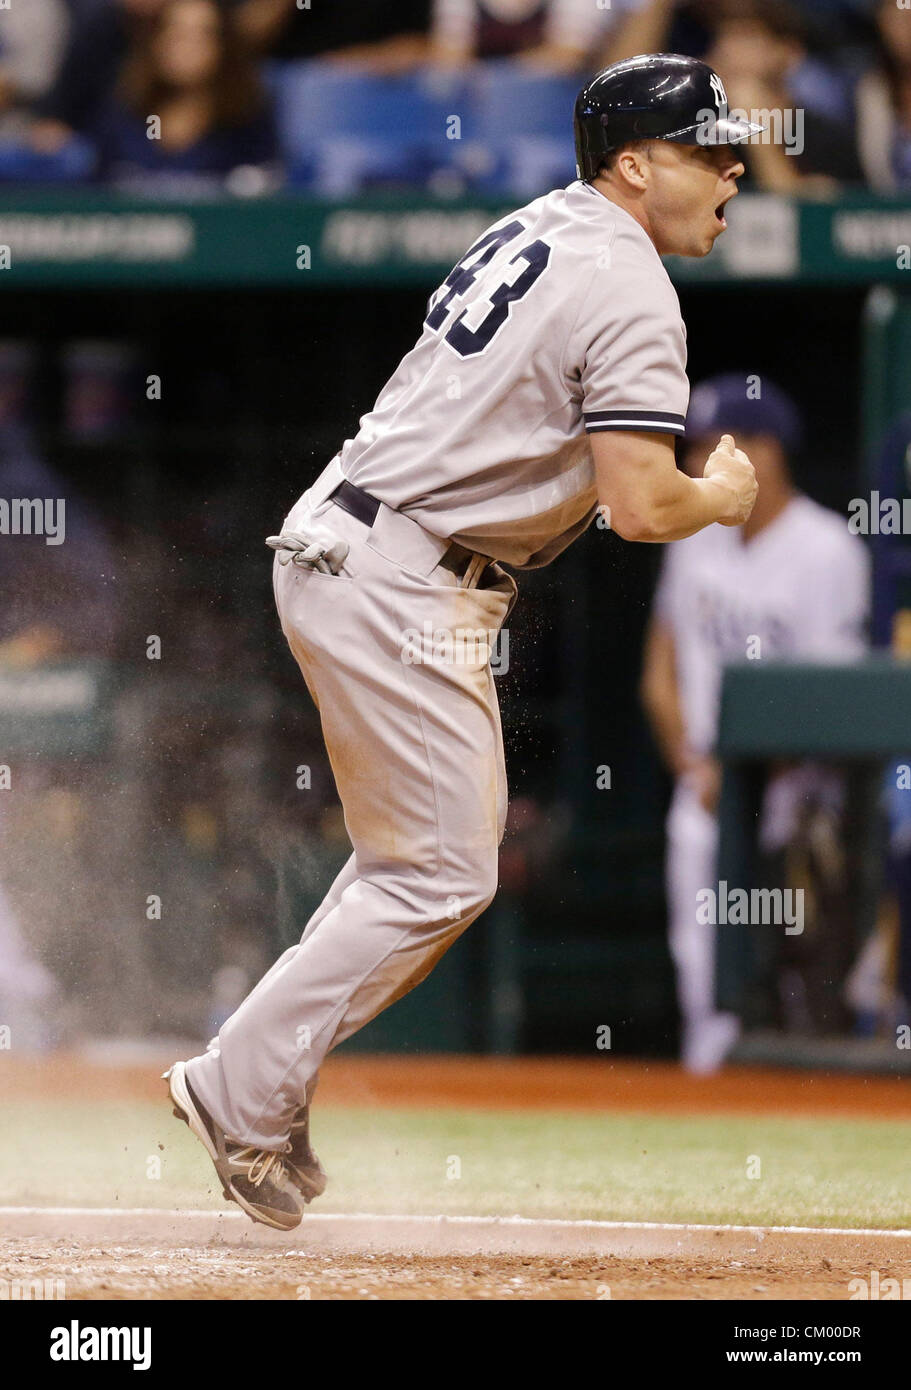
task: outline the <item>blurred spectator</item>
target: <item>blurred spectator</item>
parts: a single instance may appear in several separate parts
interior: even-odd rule
[[[37,122],[31,133],[31,143],[44,153],[55,153],[74,132],[84,133],[91,127],[101,107],[111,98],[122,63],[131,42],[146,34],[153,18],[164,4],[164,0],[80,0],[55,80],[36,105]]]
[[[517,56],[528,62],[561,73],[571,73],[584,68],[606,27],[616,22],[618,12],[637,8],[643,0],[616,0],[613,6],[600,6],[592,0],[435,0],[431,40],[433,60],[443,65],[459,66],[474,60]]]
[[[864,181],[855,136],[848,121],[837,118],[842,99],[838,76],[818,60],[810,68],[810,32],[806,18],[786,0],[716,0],[711,4],[680,4],[678,0],[651,0],[628,18],[620,27],[605,53],[605,61],[613,62],[637,52],[666,51],[674,45],[707,61],[723,78],[731,108],[774,113],[794,112],[799,125],[781,120],[777,131],[773,120],[771,137],[759,136],[743,149],[748,178],[764,191],[783,193],[832,194],[840,183],[854,184]],[[817,105],[808,104],[815,92]]]
[[[252,58],[239,43],[232,15],[210,0],[164,0],[146,29],[134,36],[114,96],[97,115],[90,132],[99,147],[101,175],[122,186],[135,183],[181,191],[228,180],[236,192],[261,192],[273,181],[277,148],[273,120],[262,93]],[[151,117],[157,118],[158,126],[149,126]]]
[[[886,192],[911,186],[911,13],[896,6],[894,0],[881,0],[876,9],[876,20],[881,49],[879,64],[861,77],[857,90],[857,127],[860,157],[867,182],[876,190]]]
[[[129,343],[106,340],[80,340],[67,343],[62,358],[65,381],[64,412],[66,433],[71,440],[87,444],[96,444],[115,440],[127,430],[135,398],[131,390],[136,381],[135,351]]]
[[[322,57],[329,61],[360,64],[377,74],[406,71],[426,58],[430,0],[358,0],[358,4],[328,3],[300,9],[294,0],[239,0],[237,15],[240,32],[255,49],[282,60]]]
[[[0,10],[0,130],[5,137],[19,131],[26,118],[26,107],[45,95],[54,81],[64,50],[69,24],[65,0],[27,0],[26,4],[16,3]]]
[[[715,1009],[714,972],[715,929],[698,917],[698,894],[717,885],[716,855],[721,768],[714,754],[723,666],[747,658],[750,642],[760,641],[762,659],[848,660],[863,653],[869,579],[866,550],[842,518],[798,492],[789,474],[788,455],[799,439],[799,422],[794,404],[770,382],[762,381],[760,398],[748,397],[745,377],[731,374],[704,382],[693,391],[687,422],[686,470],[698,477],[721,433],[728,430],[752,460],[761,486],[753,513],[742,529],[714,526],[667,547],[647,637],[642,684],[643,699],[656,739],[676,784],[667,824],[667,887],[670,945],[676,969],[683,1030],[683,1062],[691,1071],[710,1072],[720,1064],[738,1034],[738,1019]],[[841,795],[834,774],[801,766],[778,774],[767,788],[762,829],[763,850],[778,854],[807,819],[812,793],[828,823]]]
[[[641,0],[610,34],[598,65],[607,65],[641,53],[654,52],[678,52],[703,59],[710,43],[717,18],[718,0]]]
[[[779,112],[794,110],[803,127],[793,127],[800,142],[789,148],[778,139],[767,141],[765,135],[750,143],[744,155],[748,170],[761,189],[776,192],[834,192],[838,183],[861,183],[863,178],[851,125],[795,103],[795,95],[789,87],[789,77],[807,56],[806,25],[796,11],[780,0],[728,0],[722,10],[706,60],[722,75],[731,106],[748,110]]]
[[[760,137],[744,150],[748,180],[764,191],[829,196],[841,185],[864,182],[888,192],[911,182],[911,38],[906,12],[890,0],[875,1],[880,53],[878,65],[865,74],[872,20],[860,15],[861,0],[664,0],[361,0],[357,5],[320,0],[307,9],[290,0],[20,0],[7,11],[0,9],[0,135],[26,136],[37,155],[63,154],[74,133],[100,145],[102,177],[122,186],[153,183],[189,195],[225,184],[236,192],[266,192],[276,181],[277,140],[254,71],[258,59],[356,65],[377,76],[404,73],[425,63],[456,70],[477,60],[515,58],[537,75],[575,76],[639,52],[671,50],[702,56],[721,72],[732,106],[773,113],[772,138]],[[146,120],[151,114],[163,118],[161,139],[149,139]],[[802,127],[785,124],[777,113],[797,111]],[[407,171],[405,181],[421,182],[421,171]]]

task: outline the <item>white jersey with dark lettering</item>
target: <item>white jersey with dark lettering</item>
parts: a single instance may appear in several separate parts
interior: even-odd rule
[[[844,517],[797,493],[775,519],[747,541],[740,527],[712,526],[665,547],[660,581],[655,596],[655,613],[673,636],[680,702],[689,746],[699,753],[711,752],[716,739],[723,669],[727,663],[752,659],[853,660],[863,654],[869,601],[869,556],[860,538],[850,533]]]
[[[340,454],[342,470],[350,481],[418,521],[428,531],[520,568],[548,563],[591,522],[598,502],[588,432],[615,429],[683,433],[688,399],[685,332],[677,296],[653,243],[635,219],[584,182],[572,183],[499,220],[470,248],[431,299],[422,333]]]

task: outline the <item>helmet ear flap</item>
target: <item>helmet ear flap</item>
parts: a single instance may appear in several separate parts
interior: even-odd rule
[[[589,181],[596,177],[609,151],[605,119],[602,113],[593,111],[590,104],[584,100],[587,89],[583,89],[576,100],[574,114],[574,125],[577,177],[582,180]]]

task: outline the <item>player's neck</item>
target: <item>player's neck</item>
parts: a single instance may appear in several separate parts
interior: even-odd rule
[[[591,186],[604,198],[619,207],[635,220],[643,229],[655,245],[655,239],[650,228],[646,214],[641,204],[637,201],[627,198],[611,183],[603,177],[598,176],[591,181]]]

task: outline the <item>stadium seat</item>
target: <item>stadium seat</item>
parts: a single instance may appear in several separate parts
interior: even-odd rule
[[[307,62],[272,66],[268,79],[274,95],[279,138],[285,151],[290,182],[332,197],[344,197],[372,187],[422,184],[436,164],[446,162],[447,116],[457,111],[461,82],[438,85],[430,72],[396,77],[376,77],[357,68]]]
[[[506,60],[479,64],[473,75],[473,123],[478,149],[464,152],[468,162],[474,161],[473,185],[482,190],[532,196],[570,182],[575,176],[571,113],[579,83],[574,77],[554,77]]]
[[[20,141],[0,141],[0,182],[35,184],[88,181],[94,171],[97,157],[94,149],[89,142],[79,137],[73,137],[55,154],[38,153]]]
[[[274,98],[278,133],[285,155],[290,183],[332,197],[347,197],[372,188],[403,186],[471,187],[484,192],[531,196],[571,180],[574,175],[571,117],[578,81],[535,72],[509,60],[480,63],[463,75],[428,69],[398,77],[377,77],[359,68],[311,61],[271,65],[266,76]]]

